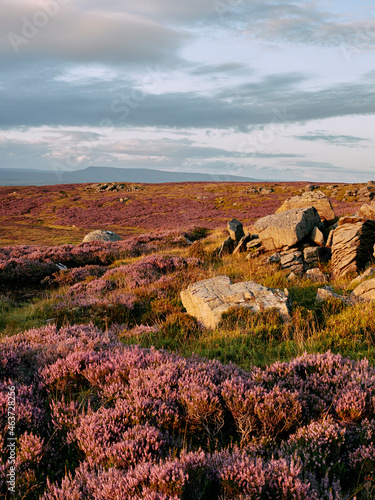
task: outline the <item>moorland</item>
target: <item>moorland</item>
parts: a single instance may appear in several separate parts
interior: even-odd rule
[[[235,217],[249,228],[258,218],[274,213],[284,200],[303,191],[307,183],[182,183],[156,184],[104,183],[32,187],[0,187],[0,391],[1,433],[0,492],[5,498],[44,499],[124,499],[169,500],[286,499],[368,500],[375,497],[375,306],[371,303],[348,304],[334,299],[316,303],[318,284],[304,275],[288,281],[287,273],[268,262],[264,254],[249,260],[243,254],[217,257],[212,252],[227,237],[226,222]],[[237,307],[225,313],[217,329],[206,329],[184,309],[179,293],[193,282],[220,275],[229,276],[233,282],[253,280],[262,285],[288,290],[291,302],[291,321],[285,324],[274,309],[257,314]],[[363,203],[355,193],[364,185],[316,184],[330,199],[337,217],[353,214]],[[14,431],[17,439],[14,484],[9,483],[9,436],[14,426],[9,418],[9,389],[14,387],[16,398]],[[112,231],[121,236],[122,241],[81,243],[85,234],[97,228]],[[334,292],[348,297],[352,274],[329,282]],[[318,264],[324,273],[330,276],[330,261]]]

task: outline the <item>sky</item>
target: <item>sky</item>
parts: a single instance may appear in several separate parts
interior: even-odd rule
[[[29,168],[61,172],[99,166],[237,175],[272,181],[364,182],[375,178],[375,58],[375,3],[365,0],[289,0],[36,0],[0,0],[0,168]]]

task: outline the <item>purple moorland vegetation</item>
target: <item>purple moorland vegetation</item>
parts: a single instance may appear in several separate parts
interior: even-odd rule
[[[6,493],[7,453],[7,392],[9,386],[15,386],[17,415],[16,498],[41,498],[45,500],[92,499],[113,500],[121,498],[158,500],[251,499],[343,500],[373,498],[375,482],[375,369],[365,360],[353,361],[331,353],[303,356],[286,363],[278,363],[246,372],[236,367],[194,357],[186,359],[174,353],[123,345],[119,340],[120,327],[113,327],[104,332],[91,324],[34,329],[0,340],[0,445],[3,451],[0,466],[0,493]]]
[[[83,243],[76,245],[64,245],[47,247],[30,245],[21,245],[4,247],[0,248],[0,285],[23,285],[38,284],[46,277],[58,272],[57,264],[62,264],[69,268],[89,266],[106,266],[119,259],[135,257],[155,251],[166,245],[171,246],[186,246],[187,242],[182,233],[174,231],[163,231],[161,232],[142,235],[130,238],[126,240],[113,242],[97,242]],[[75,280],[71,274],[73,280],[77,281],[78,275]]]

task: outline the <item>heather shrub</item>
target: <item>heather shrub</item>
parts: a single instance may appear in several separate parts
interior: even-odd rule
[[[123,345],[118,338],[124,335],[152,336],[160,333],[155,326],[139,325],[134,328],[114,327],[105,332],[91,324],[58,327],[54,324],[0,340],[0,366],[2,381],[0,396],[0,445],[3,450],[6,436],[7,387],[11,384],[16,386],[20,497],[52,499],[75,498],[162,498],[214,500],[247,498],[348,499],[354,494],[359,499],[371,494],[374,478],[374,435],[375,370],[366,360],[353,361],[334,354],[304,355],[291,361],[245,371],[237,367],[195,357],[185,358],[166,351]],[[6,491],[4,476],[7,462],[0,461],[1,495]],[[177,319],[191,321],[186,314]]]
[[[185,237],[189,239],[190,241],[194,242],[201,239],[206,238],[209,233],[209,229],[204,227],[198,226],[196,226],[186,232],[185,233]]]
[[[188,252],[189,257],[194,257],[204,261],[208,258],[208,254],[204,247],[204,246],[201,241],[195,241],[190,247],[188,251]]]
[[[46,284],[49,286],[69,286],[73,285],[82,281],[86,281],[91,278],[99,278],[106,272],[107,268],[103,266],[93,265],[89,265],[85,266],[77,267],[55,273],[54,273],[52,277],[49,277],[42,281],[42,284]]]

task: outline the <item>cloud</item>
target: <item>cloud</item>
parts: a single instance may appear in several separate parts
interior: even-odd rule
[[[248,75],[251,71],[243,64],[232,62],[227,63],[207,65],[202,65],[195,68],[189,72],[193,75],[209,75],[221,73],[233,73],[240,72],[246,70]]]
[[[320,132],[314,133],[310,132],[310,133],[304,135],[300,135],[294,136],[296,139],[313,142],[321,142],[334,145],[345,146],[351,146],[361,145],[363,148],[363,144],[359,144],[369,140],[364,138],[348,135],[333,135],[326,132]]]
[[[64,82],[57,79],[58,69],[46,67],[29,74],[4,71],[0,81],[2,88],[2,99],[0,103],[0,128],[6,129],[25,126],[94,126],[103,128],[103,134],[108,127],[145,127],[235,129],[245,131],[264,126],[279,127],[289,123],[305,122],[310,120],[353,115],[366,115],[375,113],[375,90],[373,73],[365,75],[359,82],[330,85],[313,91],[299,88],[308,76],[296,73],[270,75],[249,83],[229,86],[208,92],[167,92],[155,94],[124,80],[102,81]]]
[[[126,11],[110,12],[102,6],[102,10],[96,10],[86,4],[85,9],[81,9],[75,2],[58,0],[47,0],[41,3],[33,0],[18,2],[3,0],[0,21],[0,31],[3,35],[0,39],[0,53],[4,56],[11,55],[15,57],[19,55],[39,59],[63,60],[71,62],[101,62],[107,64],[125,63],[138,65],[159,62],[176,62],[178,50],[191,36],[186,31],[173,29],[150,18],[143,17]],[[44,5],[55,5],[55,10],[52,15]]]

